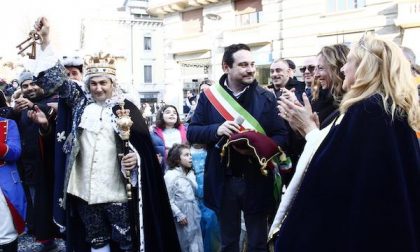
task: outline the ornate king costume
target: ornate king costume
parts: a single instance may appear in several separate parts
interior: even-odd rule
[[[161,169],[155,154],[148,129],[140,112],[134,104],[124,98],[125,96],[114,86],[113,97],[102,104],[96,103],[89,94],[84,92],[79,85],[66,77],[64,67],[58,63],[44,71],[38,76],[46,92],[52,92],[58,88],[60,96],[72,110],[72,118],[69,136],[57,134],[57,140],[62,141],[66,139],[63,145],[63,155],[55,158],[65,158],[66,167],[56,167],[56,178],[64,178],[63,185],[63,191],[56,191],[56,214],[65,210],[65,221],[61,221],[67,229],[68,249],[76,251],[90,251],[90,246],[81,240],[86,233],[80,220],[80,209],[76,212],[75,199],[82,200],[89,205],[110,202],[121,204],[128,202],[123,180],[123,176],[118,159],[117,154],[124,153],[122,149],[122,143],[116,121],[116,112],[120,107],[121,102],[125,102],[125,108],[130,110],[130,115],[133,121],[129,142],[131,150],[138,154],[138,158],[140,165],[139,169],[132,172],[133,199],[129,205],[130,216],[137,216],[130,221],[138,232],[140,237],[132,237],[139,242],[132,251],[180,251],[179,245]],[[99,75],[115,74],[115,68],[111,67],[106,57],[99,56],[88,68],[86,72]],[[121,236],[126,237],[127,230],[118,230]],[[112,251],[118,251],[111,242]],[[89,167],[89,169],[80,169],[80,167]]]

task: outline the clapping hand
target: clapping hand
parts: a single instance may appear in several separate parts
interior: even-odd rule
[[[301,96],[303,97],[304,105],[302,106],[298,101],[294,102],[291,101],[282,97],[280,99],[278,108],[280,112],[279,115],[284,119],[288,121],[290,126],[295,130],[299,132],[303,137],[312,130],[319,127],[319,119],[316,113],[312,113],[312,108],[308,99],[305,93]]]
[[[297,105],[300,105],[300,103],[297,98],[295,92],[295,88],[288,90],[286,88],[282,88],[282,93],[281,98],[288,100]]]

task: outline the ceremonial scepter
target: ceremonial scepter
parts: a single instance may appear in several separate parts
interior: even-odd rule
[[[124,109],[124,102],[121,102],[120,105],[121,109],[116,112],[118,117],[117,121],[117,125],[119,129],[119,134],[123,142],[123,153],[121,157],[126,155],[130,152],[129,143],[130,133],[130,129],[133,123],[129,114],[129,110]],[[125,170],[126,184],[126,189],[128,201],[132,199],[132,193],[131,174],[131,170]]]
[[[139,237],[138,223],[137,214],[138,201],[132,198],[138,198],[136,193],[132,191],[131,170],[125,170],[124,172],[126,177],[125,186],[127,194],[129,211],[129,216],[131,233],[133,244],[133,251],[138,251],[139,245],[138,239]],[[124,108],[124,102],[120,102],[120,109],[116,111],[118,117],[117,121],[117,125],[119,129],[119,134],[123,142],[123,152],[125,153],[119,155],[122,157],[126,155],[130,152],[129,142],[130,134],[130,130],[133,123],[129,114],[130,112],[129,110]],[[140,184],[140,181],[136,182]]]

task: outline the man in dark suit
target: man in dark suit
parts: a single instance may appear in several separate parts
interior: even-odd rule
[[[248,251],[266,251],[267,221],[267,213],[273,209],[273,175],[271,171],[265,176],[260,171],[260,167],[252,156],[241,151],[231,150],[229,164],[225,158],[221,159],[220,150],[214,145],[223,137],[229,137],[240,130],[240,126],[233,120],[227,120],[218,112],[210,95],[206,91],[200,98],[187,133],[188,140],[192,143],[208,143],[208,155],[205,168],[204,199],[206,206],[216,211],[220,222],[222,245],[222,251],[239,251],[239,239],[241,228],[241,211],[243,211],[248,235]],[[259,86],[255,78],[256,68],[249,47],[243,44],[234,44],[225,48],[222,64],[224,72],[218,84],[212,85],[214,89],[222,89],[228,100],[232,101],[257,121],[264,131],[270,137],[280,146],[285,146],[287,141],[287,131],[284,121],[279,117],[274,95],[267,90]]]

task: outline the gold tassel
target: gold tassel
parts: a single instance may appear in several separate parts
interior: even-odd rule
[[[268,172],[266,168],[267,166],[267,160],[264,158],[262,158],[260,162],[262,162],[259,164],[263,164],[262,165],[260,169],[261,173],[263,174],[261,175],[267,176],[268,174]]]

